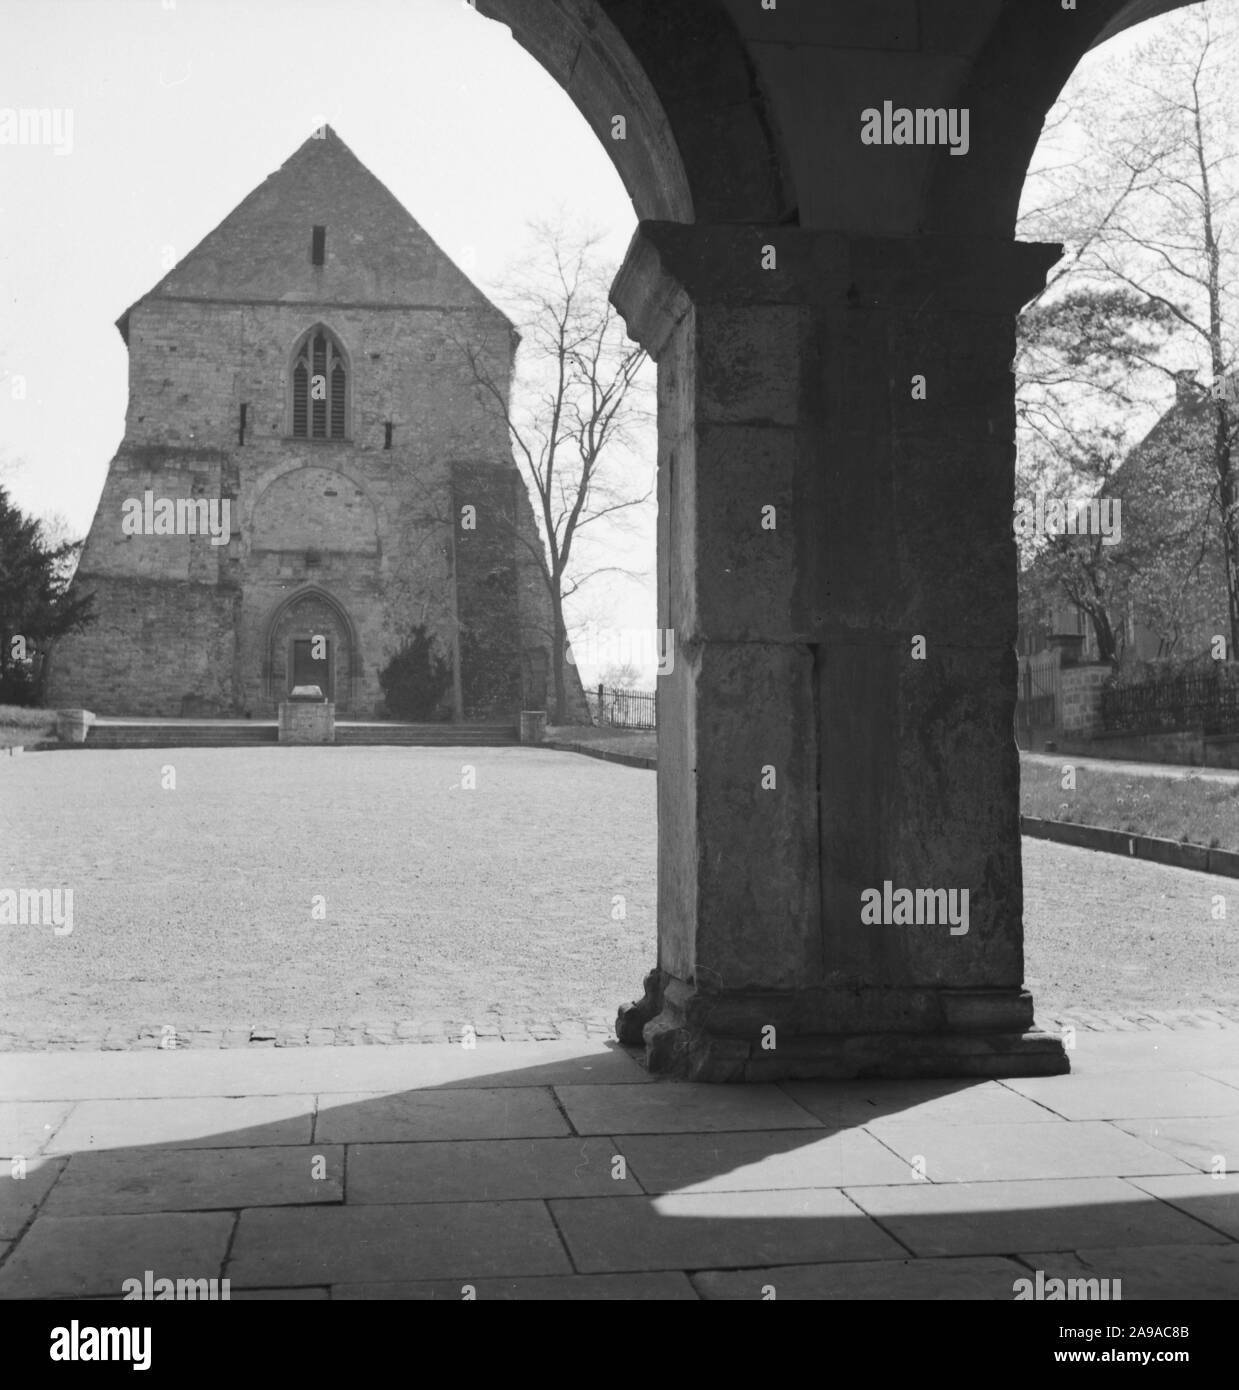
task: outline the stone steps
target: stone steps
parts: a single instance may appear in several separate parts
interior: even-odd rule
[[[220,747],[268,745],[278,743],[278,730],[276,725],[240,723],[234,728],[206,725],[155,725],[130,724],[118,725],[96,724],[88,731],[85,748],[148,748],[193,746]]]
[[[89,730],[85,748],[243,747],[278,744],[278,728],[274,724],[239,721],[229,726],[216,723],[195,724],[188,722],[175,724],[95,724]],[[511,746],[519,743],[517,728],[511,724],[449,724],[387,725],[336,724],[335,746]]]
[[[352,726],[336,724],[335,729],[335,745],[356,746],[509,746],[520,743],[515,725],[426,724],[393,726],[389,729],[378,726]]]

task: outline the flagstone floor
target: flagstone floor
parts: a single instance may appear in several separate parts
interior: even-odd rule
[[[1021,1278],[1121,1279],[1122,1300],[1239,1298],[1239,1027],[1179,1032],[1080,1032],[1068,1077],[999,1081],[833,1082],[731,1087],[656,1081],[626,1051],[599,1039],[420,1047],[16,1053],[0,1056],[0,1171],[26,1174],[0,1180],[0,1298],[120,1297],[125,1279],[229,1279],[232,1298],[535,1299],[793,1298],[1011,1299]]]

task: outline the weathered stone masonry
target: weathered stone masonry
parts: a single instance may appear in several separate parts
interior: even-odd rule
[[[501,420],[479,404],[461,345],[470,344],[506,389],[517,343],[514,327],[463,275],[329,128],[312,138],[118,322],[130,354],[130,394],[125,436],[109,470],[74,586],[97,594],[98,623],[59,644],[52,658],[50,700],[59,705],[85,705],[101,713],[271,716],[294,676],[294,643],[325,636],[327,654],[315,677],[328,682],[340,716],[369,718],[384,712],[379,674],[413,625],[425,624],[442,656],[451,659],[456,594],[469,662],[462,664],[465,713],[470,718],[507,718],[542,693],[537,673],[549,663],[549,604],[510,525],[533,536],[534,517]],[[123,506],[149,492],[157,499],[202,498],[229,504],[228,543],[214,545],[210,535],[124,534]],[[324,381],[323,437],[314,437],[307,387],[298,406],[294,358],[319,329],[340,358],[347,384],[334,405],[335,381]],[[458,529],[463,505],[476,507],[476,531]],[[315,228],[322,228],[322,265],[315,265]],[[584,716],[584,697],[574,684],[574,713]]]
[[[1047,110],[1089,46],[1182,0],[1090,0],[1073,8],[1050,0],[476,0],[558,79],[595,131],[630,192],[640,223],[611,298],[659,367],[659,626],[675,631],[676,665],[659,683],[659,959],[640,1002],[620,1011],[620,1037],[644,1044],[652,1069],[713,1081],[869,1075],[1016,1075],[1067,1070],[1062,1039],[1036,1029],[1023,972],[1018,760],[1014,741],[1016,556],[1012,535],[1015,315],[1041,287],[1061,248],[1014,241],[1019,192]],[[861,894],[884,883],[970,893],[970,932],[861,921]],[[968,115],[968,146],[866,143],[864,112],[892,107]],[[765,506],[777,508],[778,529],[762,530]],[[616,114],[626,118],[626,138],[611,137]],[[915,375],[927,377],[928,395],[911,394]]]

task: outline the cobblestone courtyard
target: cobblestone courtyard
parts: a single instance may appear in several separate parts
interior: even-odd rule
[[[0,885],[73,889],[73,932],[59,935],[46,923],[4,928],[0,943],[0,1048],[254,1046],[448,1040],[470,1025],[480,1037],[531,1040],[608,1034],[618,1003],[634,996],[655,955],[655,774],[570,754],[514,748],[104,750],[22,756],[0,768]],[[1215,918],[1215,895],[1231,895],[1232,881],[1037,841],[1024,841],[1027,975],[1043,1026],[1193,1027],[1239,1017],[1239,954],[1233,923]]]

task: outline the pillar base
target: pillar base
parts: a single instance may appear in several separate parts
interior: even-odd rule
[[[1061,1038],[1033,1026],[1031,994],[1019,989],[859,989],[843,991],[812,990],[783,995],[754,992],[703,993],[657,970],[646,977],[644,998],[621,1008],[615,1029],[622,1044],[644,1045],[648,1070],[679,1079],[708,1082],[756,1082],[795,1079],[1006,1077],[1065,1074],[1071,1069]]]

